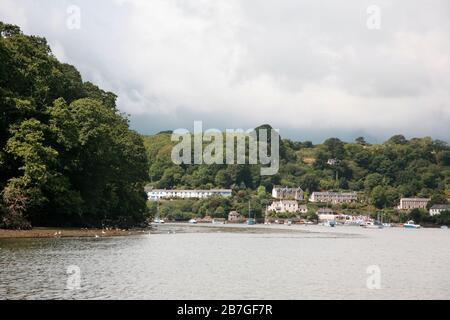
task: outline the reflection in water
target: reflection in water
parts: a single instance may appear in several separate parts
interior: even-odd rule
[[[18,239],[0,240],[0,299],[321,299],[411,299],[450,299],[450,277],[448,271],[450,263],[450,231],[437,229],[408,230],[398,229],[370,230],[353,227],[336,228],[332,230],[319,226],[299,227],[274,227],[268,228],[229,227],[175,226],[167,225],[150,235],[109,238]],[[366,287],[368,266],[378,266],[381,273],[381,289],[371,290]],[[80,271],[80,290],[67,290],[68,283],[73,284],[73,272],[67,272],[69,266],[78,266]]]

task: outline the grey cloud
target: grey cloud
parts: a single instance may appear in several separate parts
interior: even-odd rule
[[[121,110],[132,115],[132,125],[144,134],[181,127],[190,128],[194,120],[204,120],[208,127],[225,128],[248,128],[269,122],[288,137],[318,141],[332,135],[348,140],[363,134],[376,142],[400,132],[410,136],[430,135],[449,141],[450,115],[450,20],[450,5],[444,0],[419,1],[315,0],[302,1],[288,0],[219,0],[215,1],[183,0],[77,0],[65,1],[1,0],[0,5],[0,20],[21,25],[25,32],[45,36],[59,58],[77,66],[84,78],[118,94]],[[79,31],[66,29],[67,7],[73,3],[81,8],[82,27]],[[367,7],[373,3],[381,7],[381,30],[370,30],[366,28]]]

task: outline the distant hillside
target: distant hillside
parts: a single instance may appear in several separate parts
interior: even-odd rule
[[[307,192],[322,190],[356,190],[371,203],[380,208],[394,206],[401,196],[423,196],[444,199],[450,195],[450,148],[447,143],[427,137],[408,140],[401,135],[394,136],[382,144],[367,144],[362,137],[351,143],[343,142],[336,138],[327,139],[323,144],[314,145],[310,142],[300,142],[282,139],[280,150],[281,160],[279,173],[273,176],[260,176],[259,165],[174,165],[171,160],[172,143],[168,132],[156,135],[143,137],[150,163],[149,174],[149,183],[155,187],[162,188],[230,188],[255,190],[260,186],[264,186],[268,192],[274,185],[293,186],[300,186]],[[326,162],[331,159],[338,160],[336,165],[330,165]]]

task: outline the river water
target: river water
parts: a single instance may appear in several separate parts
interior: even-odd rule
[[[0,299],[450,299],[450,230],[434,229],[411,230],[399,228],[373,230],[356,227],[286,226],[210,226],[163,225],[155,233],[134,236],[107,238],[0,239]]]

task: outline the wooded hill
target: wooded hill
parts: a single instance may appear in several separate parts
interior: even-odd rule
[[[308,193],[323,190],[350,190],[357,191],[362,199],[378,208],[392,207],[398,204],[400,197],[418,196],[423,197],[434,197],[436,202],[446,201],[450,193],[450,148],[446,142],[426,137],[407,140],[402,134],[394,136],[382,144],[369,144],[361,137],[350,143],[344,142],[336,138],[327,139],[323,144],[314,145],[310,142],[299,142],[281,138],[280,155],[280,169],[278,174],[271,176],[261,176],[258,165],[174,165],[170,158],[173,145],[170,132],[165,132],[156,135],[143,137],[150,163],[149,174],[149,184],[156,188],[206,188],[226,188],[255,190],[262,185],[268,193],[275,186],[301,187]],[[327,164],[330,159],[338,160],[336,165]]]
[[[91,83],[82,81],[80,74],[74,66],[58,62],[44,38],[24,35],[18,27],[0,23],[0,228],[28,228],[32,226],[94,226],[109,225],[132,226],[144,221],[147,209],[144,185],[147,180],[148,162],[142,139],[139,134],[129,129],[128,119],[117,110],[115,94],[104,91]]]

